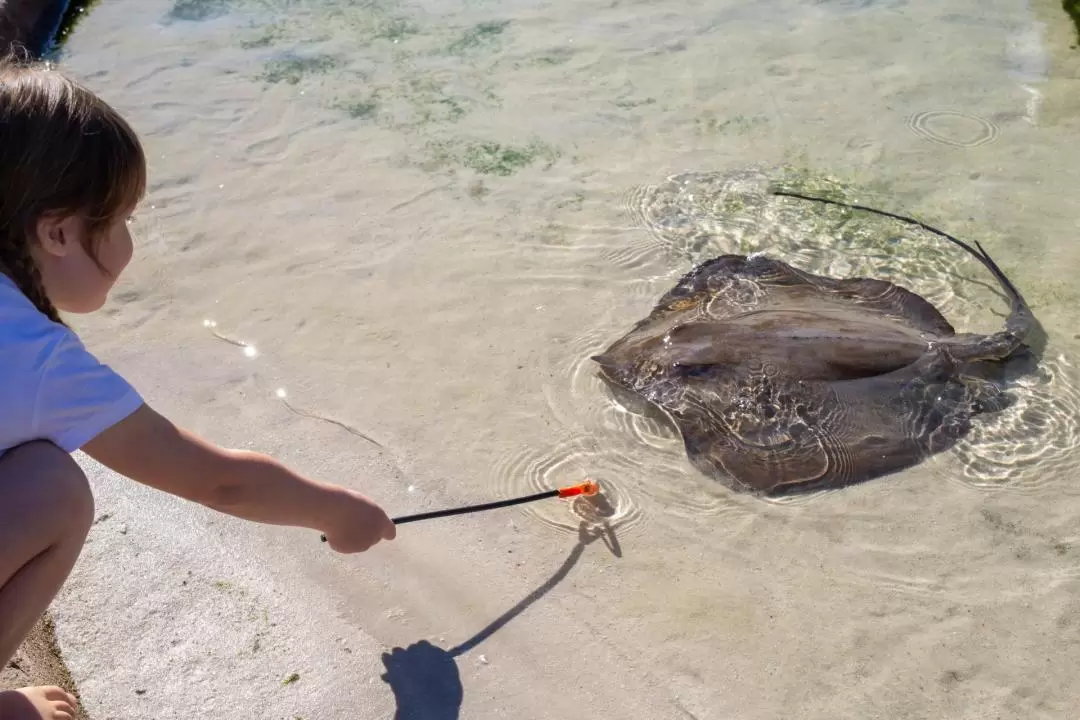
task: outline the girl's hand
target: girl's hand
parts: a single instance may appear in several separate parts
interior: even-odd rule
[[[327,542],[334,551],[345,553],[353,553],[366,551],[382,540],[393,540],[396,536],[396,527],[384,510],[370,499],[360,493],[342,488],[339,495],[332,500],[332,514],[322,528]]]

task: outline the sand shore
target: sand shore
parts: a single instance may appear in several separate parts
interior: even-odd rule
[[[55,685],[61,687],[78,696],[78,689],[64,661],[55,636],[55,629],[51,613],[47,614],[36,624],[16,655],[4,668],[0,669],[0,691],[38,685]],[[80,704],[75,720],[86,720],[87,716]]]

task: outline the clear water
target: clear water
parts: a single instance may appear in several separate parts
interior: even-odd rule
[[[69,41],[62,63],[131,117],[151,154],[151,190],[136,225],[141,253],[105,317],[84,322],[87,341],[143,384],[144,391],[201,431],[312,464],[321,450],[383,458],[390,469],[350,481],[402,513],[544,489],[593,476],[605,487],[605,503],[538,503],[491,517],[417,528],[425,558],[374,571],[388,583],[366,602],[402,605],[412,622],[375,621],[342,611],[389,646],[453,629],[459,643],[545,580],[583,532],[603,534],[616,555],[591,546],[573,578],[484,642],[518,658],[516,667],[466,676],[464,700],[477,716],[560,717],[1064,717],[1080,692],[1075,670],[1080,656],[1080,493],[1076,488],[1078,417],[1079,206],[1080,52],[1059,2],[1048,0],[619,2],[238,0],[118,1],[96,7]],[[692,470],[673,431],[617,403],[601,385],[588,358],[627,330],[694,263],[719,252],[769,251],[813,272],[892,278],[932,300],[959,330],[992,330],[1008,310],[977,264],[924,233],[802,209],[760,194],[778,168],[890,211],[912,214],[988,249],[1030,300],[1050,339],[1039,372],[1016,382],[1017,406],[982,423],[960,447],[909,471],[845,491],[774,504],[734,494]],[[304,569],[342,598],[366,591],[358,575],[314,563]],[[490,547],[529,548],[527,569],[513,554],[493,556]],[[569,667],[585,664],[591,683],[564,683]],[[554,638],[542,628],[551,616],[575,630]],[[404,587],[452,599],[401,599]],[[275,424],[274,438],[262,443],[254,422]]]

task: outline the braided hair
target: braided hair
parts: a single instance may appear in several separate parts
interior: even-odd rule
[[[85,250],[94,260],[101,233],[141,198],[146,186],[146,165],[143,149],[133,130],[113,108],[81,85],[44,64],[33,63],[13,55],[0,60],[0,271],[11,279],[36,308],[54,322],[62,323],[57,309],[48,296],[34,254],[38,221],[47,214],[78,215],[86,219],[88,230]]]

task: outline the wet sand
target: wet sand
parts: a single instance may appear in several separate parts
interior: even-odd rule
[[[61,687],[78,697],[78,690],[64,661],[56,640],[54,624],[50,614],[46,614],[34,627],[14,658],[4,668],[0,669],[0,690],[9,690],[32,686],[53,685]],[[86,720],[85,712],[80,705],[75,720]]]

